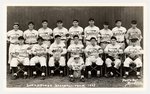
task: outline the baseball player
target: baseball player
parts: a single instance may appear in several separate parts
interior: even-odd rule
[[[29,29],[27,29],[26,32],[25,30],[23,35],[25,39],[25,43],[31,45],[32,46],[37,43],[38,33],[38,31],[34,29],[34,23],[33,22],[29,22],[28,25]]]
[[[126,34],[126,40],[128,45],[131,45],[133,43],[129,40],[136,38],[138,39],[137,43],[136,44],[140,46],[141,38],[142,40],[141,30],[136,27],[137,25],[137,21],[136,20],[132,20],[131,22],[131,26],[133,26],[129,29],[128,30]]]
[[[78,35],[74,35],[73,37],[74,41],[73,42],[75,43],[70,44],[68,48],[68,52],[69,54],[70,52],[71,56],[68,61],[67,63],[68,67],[69,67],[74,60],[74,56],[77,55],[79,55],[83,62],[83,57],[82,59],[83,53],[83,48],[84,48],[83,44],[80,44],[79,41],[79,36]]]
[[[13,29],[7,32],[7,42],[10,43],[9,50],[9,58],[8,62],[10,65],[11,58],[12,58],[10,54],[10,52],[14,47],[16,45],[19,43],[18,38],[18,37],[23,36],[23,31],[19,30],[19,23],[17,22],[16,21],[13,25]]]
[[[38,35],[44,39],[43,44],[46,45],[47,48],[50,47],[52,37],[52,33],[53,33],[52,29],[48,27],[48,21],[47,20],[43,20],[42,22],[42,26],[44,26],[38,30]]]
[[[106,56],[106,61],[105,61],[107,69],[107,73],[105,75],[106,77],[115,76],[113,77],[118,76],[117,72],[121,64],[121,61],[119,57],[119,54],[123,54],[123,50],[122,50],[120,45],[118,44],[117,44],[116,40],[117,42],[117,38],[113,36],[111,38],[111,44],[108,44],[105,49],[104,51],[107,55]]]
[[[70,70],[70,75],[71,73],[70,77],[70,81],[73,82],[76,75],[80,75],[81,72],[80,81],[84,82],[85,81],[84,77],[85,69],[84,61],[83,60],[80,56],[81,55],[74,55],[73,60],[69,66],[68,66]],[[77,72],[77,74],[74,74],[74,72]]]
[[[100,44],[103,50],[104,48],[105,50],[105,48],[109,43],[110,45],[111,37],[113,36],[113,32],[107,27],[109,27],[109,23],[108,22],[104,22],[103,25],[104,28],[100,30],[101,37],[100,38],[101,41]]]
[[[99,54],[102,54],[103,52],[102,48],[98,45],[96,43],[96,38],[95,37],[91,37],[90,41],[91,43],[91,45],[88,45],[85,49],[85,54],[87,58],[86,57],[86,62],[85,63],[86,69],[88,72],[88,78],[91,78],[91,72],[93,65],[95,67],[96,65],[97,69],[96,67],[97,72],[97,76],[100,77],[100,70],[103,64],[103,60],[99,57]]]
[[[73,42],[73,36],[75,35],[79,35],[80,42],[82,43],[82,38],[83,40],[82,36],[84,33],[83,32],[83,28],[79,26],[79,21],[75,19],[74,21],[73,19],[73,26],[71,28],[70,26],[69,33],[71,40],[70,44],[74,43]]]
[[[10,62],[10,66],[12,67],[12,72],[13,74],[12,79],[14,79],[14,81],[17,77],[17,71],[18,67],[16,67],[20,64],[23,64],[24,66],[24,78],[27,78],[28,73],[27,72],[29,64],[29,56],[31,47],[29,45],[25,44],[24,43],[24,39],[21,35],[18,39],[19,40],[19,44],[14,46],[14,47],[10,52],[12,56],[12,58]]]
[[[132,45],[129,45],[124,51],[124,52],[127,56],[127,57],[124,62],[125,75],[122,77],[127,78],[129,75],[130,68],[135,68],[137,72],[136,71],[137,78],[139,78],[140,80],[141,76],[140,72],[142,65],[141,56],[139,55],[143,54],[142,49],[139,45],[136,44],[138,40],[139,39],[131,39]]]
[[[57,27],[53,29],[53,37],[57,36],[55,35],[60,35],[61,37],[62,43],[63,41],[66,45],[66,41],[67,42],[69,37],[68,30],[64,27],[63,26],[63,21],[62,20],[58,20],[57,23]]]
[[[90,44],[89,40],[90,42],[91,37],[95,37],[99,44],[100,42],[100,38],[99,40],[100,34],[100,29],[96,26],[94,24],[95,22],[93,18],[90,18],[89,21],[89,26],[87,26],[84,30],[84,37],[85,35],[84,43],[85,41],[86,45],[89,45]]]
[[[114,36],[117,38],[117,42],[120,46],[121,44],[121,46],[124,50],[125,46],[125,37],[126,31],[127,31],[125,27],[121,26],[122,24],[121,20],[116,20],[115,23],[116,25],[117,26],[112,29],[113,35]]]
[[[38,43],[39,44],[34,44],[32,47],[31,51],[34,56],[31,58],[30,62],[30,66],[32,66],[33,72],[33,77],[35,78],[37,74],[36,69],[36,65],[39,63],[41,67],[42,72],[41,77],[42,75],[42,80],[46,79],[45,78],[46,66],[46,58],[47,50],[47,46],[43,44],[43,40],[45,40],[41,37],[40,37],[37,39]]]
[[[65,65],[65,60],[64,56],[67,52],[65,45],[61,40],[61,36],[59,35],[55,35],[55,39],[54,43],[50,46],[49,50],[49,54],[53,56],[51,58],[50,56],[49,65],[51,71],[50,72],[51,75],[54,75],[54,68],[55,66],[59,66],[60,68],[60,75],[63,76],[64,72],[65,71],[63,71],[66,64]]]

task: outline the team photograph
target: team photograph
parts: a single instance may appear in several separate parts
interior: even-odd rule
[[[7,41],[7,56],[7,60],[6,65],[7,69],[7,87],[10,88],[20,87],[23,88],[127,88],[143,88],[144,66],[144,44],[143,39],[144,35],[143,16],[143,6],[81,6],[14,6],[7,6]]]

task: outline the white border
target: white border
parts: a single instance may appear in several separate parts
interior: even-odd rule
[[[2,90],[4,90],[6,92],[37,92],[57,92],[55,91],[62,93],[67,91],[68,92],[72,92],[73,89],[73,93],[84,92],[86,92],[85,91],[89,93],[92,92],[105,92],[112,93],[110,92],[116,93],[129,92],[130,90],[130,93],[135,92],[135,91],[139,93],[143,91],[147,90],[147,87],[148,88],[146,83],[148,82],[147,75],[145,74],[149,74],[147,72],[147,64],[148,66],[147,58],[148,58],[146,54],[146,47],[145,43],[147,40],[146,36],[146,32],[148,32],[147,25],[147,7],[145,3],[128,3],[114,3],[110,4],[106,3],[96,4],[97,3],[93,4],[94,3],[90,4],[64,4],[66,5],[60,4],[29,4],[24,4],[6,3],[2,6],[3,10],[2,13],[4,13],[2,22],[4,22],[2,26],[3,26],[2,30],[5,31],[7,30],[7,20],[4,19],[7,19],[7,6],[134,6],[143,6],[144,8],[144,13],[143,28],[145,32],[144,33],[144,51],[144,63],[145,61],[144,68],[144,77],[143,82],[144,80],[143,87],[144,88],[81,88],[83,89],[77,88],[6,88],[6,72],[6,57],[3,57],[2,66],[5,66],[5,67],[1,67],[3,68],[3,72],[2,76],[4,76],[5,77],[1,79],[4,79],[3,84]],[[3,49],[4,49],[2,53],[1,54],[3,53],[3,56],[6,56],[6,45],[3,45]],[[6,44],[6,36],[5,37],[2,42],[4,44]],[[6,35],[6,34],[6,32],[2,32],[2,35]]]

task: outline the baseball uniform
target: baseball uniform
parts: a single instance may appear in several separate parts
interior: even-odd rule
[[[127,53],[125,54],[130,55],[125,59],[124,63],[124,67],[130,67],[128,66],[132,63],[136,64],[136,67],[142,67],[142,62],[139,55],[142,54],[142,48],[140,46],[136,45],[136,46],[131,45],[127,47],[124,51],[124,53]]]
[[[42,45],[36,44],[35,43],[32,47],[31,51],[34,56],[34,57],[31,58],[30,62],[30,66],[31,66],[35,67],[33,69],[33,75],[34,75],[38,74],[36,73],[36,69],[35,65],[38,63],[40,63],[42,71],[42,72],[41,76],[45,76],[45,71],[46,73],[45,69],[46,71],[46,58],[47,50],[47,46],[43,44]]]
[[[100,29],[96,26],[90,27],[92,26],[87,26],[84,30],[85,40],[87,45],[91,44],[89,43],[89,39],[90,41],[91,37],[95,37],[96,39],[97,41],[98,39],[98,44],[100,42],[99,38],[100,34]]]
[[[103,29],[101,30],[100,31],[101,37],[100,42],[101,40],[101,45],[102,49],[106,49],[104,48],[110,43],[111,39],[112,35],[113,37],[113,32],[109,29]]]
[[[62,42],[58,44],[55,42],[50,46],[49,50],[49,54],[53,55],[51,58],[50,56],[49,65],[51,67],[55,66],[55,61],[58,61],[60,66],[65,66],[66,64],[65,63],[65,59],[62,55],[66,54],[67,51],[65,47],[65,44]]]
[[[108,53],[108,55],[105,62],[107,67],[112,67],[111,63],[113,62],[115,65],[114,66],[117,70],[119,68],[121,64],[121,60],[120,60],[118,55],[122,52],[123,54],[123,50],[120,49],[120,45],[119,44],[111,45],[113,44],[108,44],[105,49],[104,51],[107,55]]]
[[[61,40],[65,43],[66,39],[67,39],[66,34],[68,34],[68,30],[64,27],[63,27],[60,29],[57,27],[53,29],[53,35],[55,38],[55,35],[60,35],[61,36]]]
[[[74,35],[78,35],[81,43],[82,41],[83,28],[79,26],[76,27],[72,26],[71,28],[70,26],[69,33],[71,40],[71,45],[73,42],[73,37]]]
[[[13,49],[12,49],[10,53],[11,53],[12,57],[11,62],[10,60],[10,65],[12,69],[13,73],[13,75],[17,76],[17,72],[16,74],[17,70],[18,63],[19,65],[20,63],[24,65],[24,75],[27,75],[27,66],[31,65],[29,63],[30,46],[25,44],[24,44],[22,45],[15,45]]]
[[[46,29],[42,28],[41,27],[38,31],[38,35],[44,39],[43,44],[46,45],[47,49],[49,47],[51,43],[50,39],[52,38],[52,33],[53,33],[52,29],[47,27]]]
[[[19,30],[15,31],[16,30],[11,30],[7,32],[8,41],[10,42],[9,51],[9,59],[8,63],[10,63],[11,59],[10,51],[14,48],[14,46],[18,44],[19,40],[18,42],[18,37],[23,36],[23,31]]]
[[[74,56],[77,55],[82,56],[81,53],[82,55],[84,46],[83,45],[78,43],[79,44],[71,44],[68,48],[68,52],[72,53],[71,54],[71,57],[69,59],[67,63],[68,66],[70,66],[70,65],[74,59]],[[81,58],[82,60],[82,57]]]
[[[29,29],[25,31],[24,30],[24,35],[23,35],[25,39],[25,43],[28,44],[32,45],[33,44],[37,43],[38,33],[38,31],[33,29],[34,30],[29,30]]]
[[[74,70],[82,70],[84,66],[84,62],[82,58],[80,56],[78,62],[75,62],[73,58],[73,60],[71,64],[70,65],[73,71]]]
[[[95,46],[91,45],[88,45],[85,49],[85,53],[87,57],[86,60],[85,65],[87,66],[91,66],[94,61],[96,64],[97,65],[103,65],[103,61],[99,56],[100,53],[103,53],[103,51],[100,46],[96,45]]]
[[[70,73],[70,77],[80,77],[76,75],[80,75],[81,78],[84,78],[85,68],[84,62],[82,58],[80,57],[79,56],[77,60],[73,59],[72,63],[70,65],[69,67],[68,65]],[[77,74],[74,73],[77,72]],[[81,76],[80,74],[81,72]]]
[[[44,44],[40,45],[38,44],[34,44],[31,50],[32,52],[33,55],[34,53],[34,57],[31,58],[30,63],[31,66],[35,66],[36,63],[40,63],[41,66],[46,66],[46,52],[47,54],[46,50],[47,52],[46,48],[47,49],[45,45]]]
[[[133,42],[129,41],[130,39],[137,38],[138,40],[136,44],[140,46],[140,42],[142,38],[141,31],[141,30],[136,27],[137,28],[134,28],[130,27],[132,28],[128,29],[126,36],[127,41],[128,45],[131,45],[132,43]]]
[[[124,44],[125,40],[124,42],[125,38],[125,35],[127,30],[125,29],[127,28],[120,26],[122,27],[115,27],[112,29],[113,35],[114,36],[117,38],[117,41],[119,45],[122,45],[120,46],[124,48],[125,46],[125,42]]]
[[[14,47],[10,52],[13,56],[11,61],[10,64],[11,67],[17,67],[18,64],[21,63],[26,66],[30,65],[29,64],[29,57],[30,49],[29,51],[30,46],[25,44],[21,45],[15,45]]]

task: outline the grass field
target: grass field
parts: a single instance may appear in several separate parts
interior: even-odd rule
[[[123,88],[130,87],[135,88],[139,87],[139,88],[143,87],[143,79],[136,79],[135,77],[131,77],[127,79],[123,79],[122,77],[114,78],[104,78],[106,77],[96,78],[94,77],[90,79],[86,79],[86,81],[84,82],[80,82],[79,78],[78,80],[77,78],[75,82],[69,82],[69,78],[67,77],[62,77],[56,76],[52,77],[48,77],[44,80],[40,80],[40,77],[34,78],[36,79],[30,78],[27,79],[19,78],[15,80],[11,80],[11,76],[9,73],[7,76],[7,87],[10,88],[18,87],[25,88],[32,88],[30,87],[35,88],[106,88],[104,87],[111,88]]]

